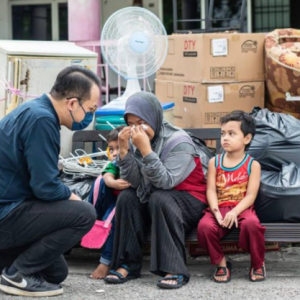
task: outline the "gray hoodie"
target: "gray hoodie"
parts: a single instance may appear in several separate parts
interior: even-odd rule
[[[124,118],[129,114],[137,116],[146,122],[155,132],[154,137],[151,141],[151,147],[153,152],[143,158],[139,150],[134,147],[130,141],[129,152],[121,161],[119,158],[117,163],[120,168],[120,177],[130,182],[132,187],[137,189],[137,195],[141,202],[146,202],[153,191],[160,189],[168,190],[173,188],[186,179],[196,166],[194,157],[198,156],[194,143],[186,132],[179,128],[174,127],[163,119],[163,111],[161,105],[156,97],[152,93],[140,92],[133,95],[127,100]]]

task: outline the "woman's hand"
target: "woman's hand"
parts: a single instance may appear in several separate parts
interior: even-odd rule
[[[120,158],[123,159],[126,155],[128,152],[129,145],[129,141],[131,134],[131,127],[127,126],[129,127],[125,127],[119,132],[118,136],[118,140],[120,152]]]
[[[232,211],[227,212],[224,219],[223,223],[224,227],[226,227],[230,229],[231,229],[234,224],[236,225],[236,228],[238,228],[238,223],[237,216],[238,216],[236,212],[234,210],[230,210]]]
[[[132,142],[136,148],[140,150],[140,151],[143,156],[144,157],[151,153],[152,151],[150,141],[148,136],[145,132],[143,128],[140,126],[135,126],[137,127],[133,127],[131,132]]]

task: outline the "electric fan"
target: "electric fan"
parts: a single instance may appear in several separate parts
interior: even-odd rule
[[[111,15],[104,25],[101,36],[101,50],[104,58],[108,65],[117,73],[127,80],[126,88],[124,94],[120,97],[112,101],[108,104],[102,107],[102,109],[117,109],[124,110],[126,101],[132,94],[141,91],[140,85],[138,79],[146,78],[156,72],[160,67],[164,61],[167,53],[168,45],[167,35],[164,26],[158,17],[148,10],[140,7],[128,7],[117,11]]]

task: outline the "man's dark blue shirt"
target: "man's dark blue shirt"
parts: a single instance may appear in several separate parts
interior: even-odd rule
[[[39,199],[45,201],[53,201],[69,199],[71,192],[59,179],[58,161],[60,150],[60,125],[58,116],[49,98],[44,94],[40,98],[27,102],[15,109],[0,121],[0,219],[2,219],[11,211],[26,199]]]

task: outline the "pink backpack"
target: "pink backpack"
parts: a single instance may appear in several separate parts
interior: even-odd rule
[[[115,214],[115,207],[111,212],[106,220],[104,221],[97,220],[91,230],[82,238],[81,242],[81,246],[86,248],[95,249],[100,249],[106,241],[109,235],[112,226],[111,222]],[[100,184],[102,177],[100,174],[96,180],[94,186],[93,200],[93,204],[95,207],[98,196]]]

